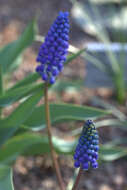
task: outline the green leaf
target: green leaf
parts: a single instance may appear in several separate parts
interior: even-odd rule
[[[3,96],[0,96],[0,105],[1,107],[5,107],[23,98],[33,94],[33,93],[37,93],[36,92],[41,90],[41,88],[42,90],[44,85],[41,83],[42,84],[34,85],[27,85],[23,87],[21,87],[7,91],[5,92]]]
[[[102,33],[104,29],[102,28],[106,28],[108,32],[108,33],[112,33],[112,40],[115,40],[116,42],[123,41],[121,42],[126,42],[126,38],[125,36],[126,32],[126,28],[127,24],[123,24],[121,23],[121,18],[123,21],[123,23],[126,21],[127,16],[126,12],[127,8],[127,6],[122,3],[126,1],[121,1],[121,5],[119,4],[118,6],[118,4],[120,0],[114,0],[114,4],[111,0],[100,1],[96,0],[97,1],[93,0],[95,1],[90,1],[86,3],[75,3],[72,10],[72,15],[75,19],[76,23],[86,32],[90,34],[96,36],[94,35],[98,36],[98,31],[101,26],[102,30]],[[105,10],[105,19],[103,19],[101,18],[103,14],[103,10]],[[118,7],[115,6],[115,3],[117,2]],[[77,14],[74,13],[77,12]],[[99,34],[102,35],[104,34]],[[117,22],[117,26],[116,24]]]
[[[0,64],[2,65],[4,73],[5,72],[9,71],[8,70],[14,62],[26,47],[27,47],[31,44],[34,39],[36,31],[36,23],[34,19],[28,26],[25,30],[23,34],[21,35],[19,39],[7,45],[3,48],[1,49],[0,54]]]
[[[93,119],[92,118],[96,119],[95,118],[101,117],[109,113],[110,112],[99,109],[91,107],[85,106],[80,106],[72,104],[50,104],[51,122],[52,124],[56,122],[59,122],[67,120],[84,120],[89,118]],[[39,129],[44,127],[45,125],[45,112],[44,105],[38,107],[37,106],[32,114],[24,124],[32,128],[39,128]]]
[[[3,70],[1,64],[0,66],[0,95],[4,94],[3,93]]]
[[[121,121],[117,119],[105,119],[107,120],[98,121],[94,124],[96,124],[96,128],[105,127],[103,126],[110,127],[115,127],[125,130],[127,130],[127,121]]]
[[[13,63],[13,65],[12,63],[8,69],[8,72],[12,73],[13,72],[18,68],[21,63],[22,65],[23,59],[23,58],[22,54],[20,54]],[[10,75],[11,75],[11,74],[10,73]]]
[[[24,87],[25,85],[29,85],[36,82],[39,78],[40,77],[38,73],[33,73],[27,76],[23,79],[18,82],[12,87],[9,89],[7,90],[9,91],[16,88],[20,87]]]
[[[123,138],[118,138],[108,142],[104,145],[107,147],[112,147],[122,145],[127,144],[127,138],[121,137]]]
[[[11,138],[8,142],[5,143],[1,149],[0,154],[0,162],[3,164],[11,164],[16,160],[17,156],[22,155],[20,154],[31,155],[41,154],[50,153],[50,149],[47,136],[42,135],[33,133],[25,133],[23,134],[21,136],[21,134]],[[71,153],[72,155],[72,151],[76,141],[70,141],[72,142],[62,140],[56,137],[53,137],[53,141],[55,149],[58,153],[62,153],[66,154]]]
[[[78,53],[73,53],[72,55],[68,56],[66,61],[65,64],[67,64],[82,54],[86,49],[87,48],[84,48],[78,51],[76,52]]]
[[[12,179],[12,171],[10,167],[5,165],[0,165],[0,190],[14,190]]]
[[[108,71],[109,73],[109,70],[108,65],[104,65],[102,62],[102,60],[97,59],[95,55],[93,57],[93,55],[86,52],[84,52],[83,56],[85,60],[89,61],[90,62],[101,71],[105,73]]]
[[[5,143],[3,142],[15,133],[15,132],[26,119],[30,116],[34,109],[36,104],[38,103],[42,96],[42,90],[39,91],[35,94],[30,97],[18,106],[6,119],[0,121],[0,144]]]
[[[96,127],[97,128],[104,127],[108,128],[106,127],[111,127],[109,128],[114,127],[119,128],[123,130],[127,130],[127,121],[125,121],[123,122],[117,119],[102,119],[104,120],[94,122]],[[66,135],[70,136],[71,135],[76,136],[80,134],[82,130],[82,127],[79,128],[78,126],[78,128],[73,130],[74,131],[68,132],[68,134]]]
[[[27,127],[25,125],[21,125],[20,128],[17,129],[14,135],[14,136],[21,135],[25,133],[31,132],[31,130]]]
[[[20,134],[15,136],[10,139],[1,147],[0,156],[0,163],[3,164],[9,164],[9,165],[13,163],[19,155],[27,155],[25,156],[34,155],[38,155],[43,154],[50,153],[50,149],[47,136],[35,133],[23,133],[25,134]],[[127,155],[127,151],[126,148],[124,148],[113,146],[115,147],[105,145],[101,145],[99,158],[102,160],[107,161],[113,161]],[[57,153],[62,154],[73,155],[77,142],[77,140],[69,141],[66,140],[66,141],[54,136],[53,137],[53,141],[54,147]]]
[[[1,64],[0,66],[0,96],[2,96],[4,88],[3,90],[3,70]],[[0,105],[0,118],[2,114],[2,109]]]
[[[57,80],[55,84],[52,86],[50,90],[55,92],[59,92],[58,93],[64,90],[64,91],[72,89],[76,91],[80,90],[82,86],[83,88],[84,86],[84,81],[80,80],[71,80],[73,81],[62,80],[58,79],[60,80]]]
[[[127,149],[126,148],[118,147],[114,147],[116,146],[112,147],[111,145],[111,147],[106,145],[102,145],[100,149],[100,158],[105,161],[113,161],[123,157],[127,155]]]
[[[118,109],[118,108],[111,104],[106,102],[106,101],[103,100],[95,96],[94,97],[92,100],[95,104],[101,106],[102,108],[102,106],[106,109],[110,110],[112,112],[112,116],[113,115],[119,119],[119,120],[124,121],[126,120],[126,115]]]

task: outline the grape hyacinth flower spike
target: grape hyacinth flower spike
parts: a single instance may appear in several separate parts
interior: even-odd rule
[[[97,161],[98,157],[99,143],[99,136],[97,130],[96,130],[94,125],[92,121],[93,120],[87,120],[84,125],[82,132],[78,141],[78,143],[75,151],[74,158],[75,162],[74,165],[76,168],[80,167],[84,170],[88,170],[90,167],[93,168],[98,168],[98,164]]]
[[[61,72],[63,68],[63,64],[66,60],[66,58],[68,51],[67,52],[69,45],[68,41],[69,39],[69,18],[68,20],[69,13],[67,12],[60,12],[56,19],[50,28],[47,35],[46,36],[44,42],[41,46],[36,60],[41,64],[36,67],[36,72],[37,72],[41,75],[42,79],[43,80],[51,84],[55,83],[55,80],[59,73]]]

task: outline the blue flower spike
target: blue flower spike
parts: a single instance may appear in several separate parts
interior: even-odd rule
[[[94,124],[92,120],[87,120],[84,125],[82,132],[78,141],[78,143],[75,150],[74,157],[75,163],[74,161],[74,166],[75,168],[82,167],[83,170],[88,170],[90,168],[98,168],[98,164],[97,162],[98,158],[99,144],[99,136]]]
[[[41,64],[36,67],[36,72],[38,72],[41,76],[42,80],[51,84],[54,84],[57,76],[63,69],[63,65],[66,60],[66,59],[68,52],[69,42],[68,44],[69,36],[69,18],[68,20],[69,13],[67,12],[60,12],[56,19],[50,28],[46,36],[43,44],[41,45],[36,61],[40,63]]]

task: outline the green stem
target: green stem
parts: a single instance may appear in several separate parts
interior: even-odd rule
[[[3,75],[2,66],[0,64],[0,95],[4,94],[3,93]],[[2,114],[2,108],[0,106],[0,118]]]
[[[52,132],[51,128],[50,115],[49,107],[48,96],[48,85],[49,84],[45,83],[44,93],[45,101],[45,112],[46,116],[47,132],[48,132],[49,144],[50,146],[52,159],[55,171],[56,171],[56,175],[59,183],[60,189],[63,190],[65,189],[63,181],[60,170],[59,164],[58,164],[56,152],[54,150],[52,139]]]
[[[82,167],[80,167],[77,177],[73,186],[72,190],[76,190],[79,183],[82,172]]]

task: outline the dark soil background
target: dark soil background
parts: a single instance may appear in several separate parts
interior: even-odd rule
[[[71,11],[72,5],[69,0],[59,1],[61,0],[28,0],[30,1],[22,0],[0,0],[0,46],[4,45],[11,41],[16,39],[23,30],[30,20],[39,12],[39,17],[38,21],[39,25],[39,34],[45,35],[49,28],[49,27],[59,11],[61,10],[66,11]],[[50,190],[59,189],[57,184],[56,177],[53,170],[51,160],[49,155],[25,158],[21,156],[16,162],[14,166],[14,184],[16,190]],[[94,190],[127,190],[127,163],[125,159],[121,159],[112,163],[101,163],[99,169],[86,172],[82,175],[81,181],[79,187],[80,190],[87,190],[85,189]],[[61,93],[61,100],[65,102],[69,102],[73,103],[82,104],[92,105],[90,98],[96,95],[104,99],[109,102],[112,102],[112,91],[104,88],[92,90],[87,89],[82,87],[81,92],[69,92],[65,91]],[[35,60],[36,58],[37,48],[39,47],[39,43],[34,43],[32,47],[27,49],[24,53],[23,62],[19,69],[15,71],[12,77],[10,85],[14,84],[14,83],[22,78],[29,73],[34,71],[36,64]],[[80,57],[74,61],[66,68],[61,76],[68,80],[72,79],[84,79],[85,73],[85,66],[84,62]],[[85,42],[93,40],[90,36],[86,34],[78,28],[75,24],[73,20],[70,15],[71,28],[70,35],[70,43],[78,47],[82,47],[85,43]],[[59,156],[61,157],[59,159],[65,184],[67,184],[74,172],[73,163],[72,157]],[[104,142],[106,139],[111,140],[112,137],[116,139],[120,132],[115,129],[109,129],[104,128],[100,130],[100,132]],[[66,132],[68,131],[66,123],[60,126],[55,128],[53,132],[66,138]],[[50,101],[57,101],[57,97],[55,93],[51,92],[50,95]],[[127,111],[124,106],[117,107],[125,112]],[[8,108],[5,112],[6,115],[14,108]],[[80,126],[80,123],[75,124]]]

